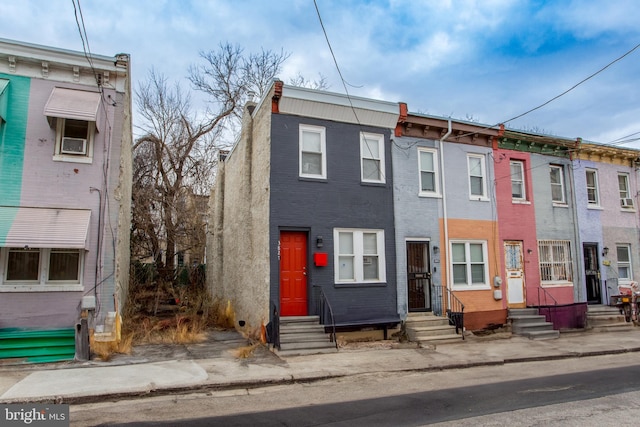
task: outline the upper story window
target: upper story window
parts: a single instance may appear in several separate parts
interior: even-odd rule
[[[550,174],[551,192],[552,200],[554,204],[566,204],[564,184],[563,167],[558,165],[550,165]]]
[[[570,247],[570,241],[556,240],[540,240],[538,243],[540,272],[542,284],[572,284],[573,277],[571,252]]]
[[[335,283],[365,283],[370,282],[377,283],[386,281],[386,271],[384,241],[384,230],[348,229],[334,229],[334,242],[336,242],[335,261]]]
[[[361,182],[385,183],[385,177],[384,173],[385,167],[384,136],[380,134],[374,134],[361,132],[360,136],[361,166]]]
[[[619,282],[629,282],[633,280],[630,245],[624,244],[626,245],[617,245],[616,248],[617,255],[618,277]]]
[[[484,289],[489,288],[488,278],[487,249],[487,245],[486,241],[451,241],[451,266],[453,285],[455,289]]]
[[[300,125],[299,132],[299,177],[327,179],[326,166],[326,131],[324,127],[311,126],[307,125]]]
[[[521,201],[526,200],[526,194],[524,176],[524,163],[521,161],[510,161],[511,184],[512,192],[512,199],[517,201]]]
[[[78,120],[57,118],[56,139],[54,157],[55,160],[90,163],[93,156],[93,142],[95,130],[95,123]]]
[[[93,158],[95,134],[98,130],[97,122],[100,116],[101,102],[101,96],[100,92],[94,92],[55,87],[52,91],[44,109],[44,114],[49,120],[53,127],[55,123],[56,134],[53,160],[83,163],[91,163]]]
[[[485,156],[477,154],[468,154],[467,158],[468,160],[469,184],[470,198],[475,200],[479,198],[484,200],[488,199],[487,195],[486,176],[486,165]]]
[[[434,196],[439,194],[438,177],[438,166],[437,151],[433,149],[418,147],[419,178],[420,188],[419,194],[422,196]]]
[[[633,198],[631,198],[630,191],[629,182],[629,178],[628,174],[624,174],[620,173],[622,174],[618,174],[618,180],[620,203],[622,208],[627,209],[633,209],[634,207]]]
[[[586,173],[586,178],[587,200],[589,206],[599,206],[599,195],[598,182],[597,171],[593,169],[587,169],[585,173]]]

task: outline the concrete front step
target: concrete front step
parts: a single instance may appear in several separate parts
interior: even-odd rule
[[[436,316],[432,313],[409,313],[405,322],[406,331],[411,341],[419,343],[438,343],[457,342],[462,341],[462,335],[455,334],[455,326],[449,325],[449,319],[445,317]]]
[[[624,315],[618,307],[603,305],[587,305],[587,329],[597,332],[605,332],[628,331],[634,328],[634,324],[631,322],[627,322]]]
[[[425,326],[406,328],[410,339],[417,335],[422,336],[429,336],[448,335],[455,331],[455,327],[449,325],[444,326]]]
[[[336,344],[330,341],[329,334],[325,333],[325,327],[319,324],[319,316],[293,316],[280,318],[280,349],[274,350],[279,356],[288,356],[325,353],[337,351]]]
[[[547,322],[545,316],[539,314],[538,309],[534,308],[527,308],[523,309],[510,309],[508,313],[508,319],[511,325],[512,334],[528,337],[530,339],[538,340],[547,339],[555,339],[559,337],[559,331],[553,329],[553,323]]]

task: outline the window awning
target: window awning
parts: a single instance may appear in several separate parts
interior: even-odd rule
[[[57,248],[63,248],[88,249],[88,233],[91,210],[20,207],[12,207],[0,206],[0,223],[6,231],[6,235],[0,234],[0,246],[4,247]]]
[[[7,115],[7,100],[6,89],[9,83],[9,80],[0,78],[0,120],[4,120],[6,123]]]
[[[101,101],[101,94],[98,92],[93,92],[55,87],[52,91],[44,109],[44,115],[48,117],[63,118],[95,122],[97,123],[99,119],[99,112]]]

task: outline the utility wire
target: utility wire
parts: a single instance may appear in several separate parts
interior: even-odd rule
[[[351,97],[347,88],[347,84],[348,84],[344,78],[339,66],[323,22],[316,0],[314,0],[314,4],[321,27],[336,68],[339,75],[352,111],[355,117],[357,123],[360,128],[362,134],[363,132],[361,123],[354,106]],[[364,144],[371,157],[369,158],[374,160],[381,179],[386,181],[384,172],[381,168],[381,158],[374,156],[367,140],[364,135],[361,135],[361,144]],[[362,172],[362,178],[364,178],[364,169]]]
[[[495,128],[501,124],[505,124],[529,114],[549,104],[559,98],[565,95],[610,67],[632,53],[640,47],[640,43],[625,53],[590,75],[568,89],[545,102],[541,104],[507,120],[497,123],[497,124],[480,129],[481,130],[491,129]],[[459,137],[468,136],[478,132],[473,132],[458,136]]]

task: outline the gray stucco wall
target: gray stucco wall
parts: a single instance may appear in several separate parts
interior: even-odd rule
[[[279,306],[279,262],[277,254],[280,229],[296,229],[308,232],[309,240],[308,279],[309,313],[315,314],[315,302],[313,286],[321,286],[329,300],[339,323],[377,317],[397,317],[395,241],[393,222],[392,176],[390,130],[380,128],[306,118],[275,113],[272,117],[271,139],[271,179],[270,272],[270,299]],[[334,249],[333,228],[383,229],[385,238],[386,283],[364,284],[334,284]],[[300,124],[326,127],[327,180],[300,179],[298,170],[299,129]],[[383,134],[385,139],[385,184],[363,184],[360,178],[360,131]],[[328,267],[314,267],[311,257],[313,252],[319,251],[314,244],[317,236],[323,236],[324,245],[321,251],[328,253],[329,263]]]
[[[269,200],[270,140],[269,133],[271,112],[268,107],[256,111],[254,118],[245,110],[240,138],[232,153],[221,166],[210,198],[209,235],[207,239],[207,281],[210,292],[224,307],[229,302],[235,313],[236,320],[245,320],[248,329],[255,328],[269,321],[269,255],[268,242]]]
[[[440,238],[439,219],[441,215],[442,203],[441,197],[429,197],[419,196],[420,188],[418,154],[419,147],[437,148],[438,145],[436,141],[404,137],[395,137],[392,146],[394,209],[395,220],[397,285],[398,313],[404,318],[408,312],[407,265],[406,244],[407,240],[422,240],[430,242],[430,255],[432,278],[432,285],[441,286],[441,271],[440,256],[433,253],[433,246],[440,246]],[[441,180],[439,175],[436,179]]]
[[[570,242],[573,268],[573,283],[574,301],[585,301],[583,280],[582,251],[578,246],[578,219],[575,209],[575,193],[572,163],[569,159],[538,154],[531,154],[531,172],[535,204],[537,240],[566,240]],[[550,165],[558,165],[563,167],[563,177],[566,205],[554,206],[552,199],[550,175]]]

